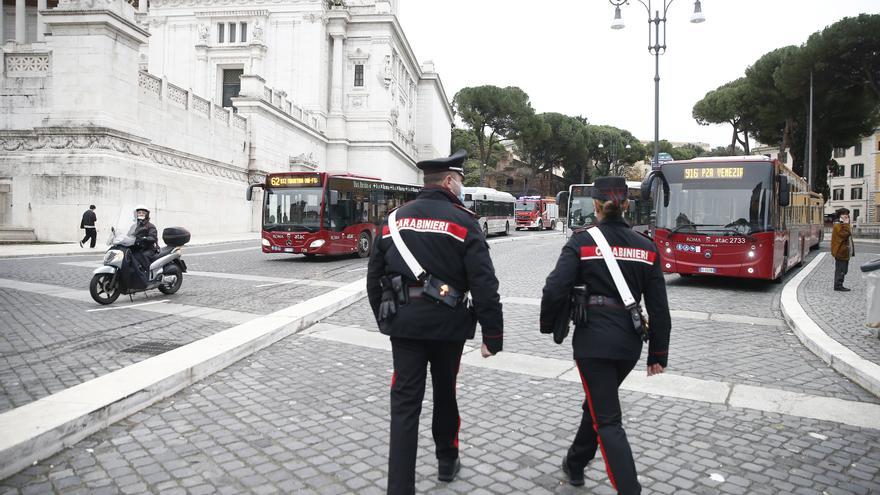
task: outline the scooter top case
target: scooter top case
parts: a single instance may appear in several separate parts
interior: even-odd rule
[[[167,245],[177,247],[182,246],[189,242],[191,238],[191,234],[187,229],[180,227],[170,227],[163,229],[162,236],[163,242]]]

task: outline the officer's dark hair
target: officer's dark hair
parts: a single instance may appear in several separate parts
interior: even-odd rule
[[[441,185],[447,176],[452,176],[455,172],[447,170],[441,170],[443,171],[436,172],[424,173],[424,185]]]
[[[94,205],[90,205],[89,209],[94,210],[96,209],[96,206]]]
[[[616,202],[610,200],[603,202],[600,201],[602,210],[603,217],[607,219],[617,219],[622,217],[623,210],[622,207],[622,203]]]

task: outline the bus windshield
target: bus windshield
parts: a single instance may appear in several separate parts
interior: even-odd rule
[[[322,193],[322,188],[313,188],[267,189],[265,194],[263,224],[264,230],[271,231],[317,231],[320,226],[319,222]]]
[[[537,202],[521,201],[516,202],[515,210],[518,212],[522,211],[525,212],[530,212],[536,210]]]
[[[570,228],[578,228],[586,225],[590,225],[596,222],[596,218],[593,200],[591,196],[576,196],[572,195],[569,214],[570,222]]]
[[[770,168],[752,165],[745,167],[738,165],[734,167],[728,164],[716,165],[707,166],[664,166],[663,172],[669,183],[670,202],[667,208],[659,208],[656,227],[687,233],[730,234],[749,234],[767,230],[770,223],[769,212],[771,184]]]

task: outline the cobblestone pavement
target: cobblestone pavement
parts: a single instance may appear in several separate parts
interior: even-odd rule
[[[147,350],[130,349],[137,345],[151,342],[166,345],[183,345],[223,330],[231,325],[206,320],[148,313],[136,309],[88,313],[82,309],[82,304],[74,301],[10,290],[0,289],[0,367],[0,412],[22,405],[139,361],[153,355]]]
[[[829,253],[800,286],[797,298],[809,316],[831,337],[869,361],[880,364],[880,340],[877,336],[877,330],[865,327],[865,319],[867,312],[866,281],[858,266],[862,264],[878,258],[878,254],[864,251],[857,245],[856,256],[849,262],[849,272],[845,279],[845,286],[853,290],[849,292],[839,292],[833,291],[834,260]]]
[[[383,493],[386,479],[388,404],[391,358],[387,351],[317,339],[304,332],[287,338],[1,482],[0,493]],[[645,493],[880,493],[880,430],[623,390],[621,397],[625,423]],[[422,418],[417,480],[418,492],[455,493],[613,493],[600,456],[588,469],[585,490],[564,485],[558,465],[579,421],[583,393],[578,383],[463,365],[459,381],[463,470],[455,483],[437,484],[430,429],[431,399],[428,391]],[[683,376],[765,387],[875,404],[877,399],[829,369],[802,347],[786,327],[674,318],[669,372]],[[706,278],[667,277],[672,309],[777,318],[781,285]],[[557,236],[491,246],[504,297],[536,298],[565,238]],[[571,349],[536,333],[537,306],[519,303],[505,304],[505,351],[567,360]],[[324,322],[376,330],[371,312],[363,300],[328,317]],[[224,271],[240,270],[237,258],[224,265]],[[645,373],[642,365],[633,373]]]

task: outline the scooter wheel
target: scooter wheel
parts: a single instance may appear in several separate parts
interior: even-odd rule
[[[112,286],[113,277],[111,274],[101,273],[93,276],[91,280],[89,288],[91,297],[98,303],[104,305],[108,305],[114,302],[120,295],[120,291],[118,286]]]
[[[183,275],[179,270],[175,270],[171,273],[177,277],[174,283],[170,285],[163,284],[158,286],[158,290],[164,294],[169,295],[176,293],[182,285]]]

